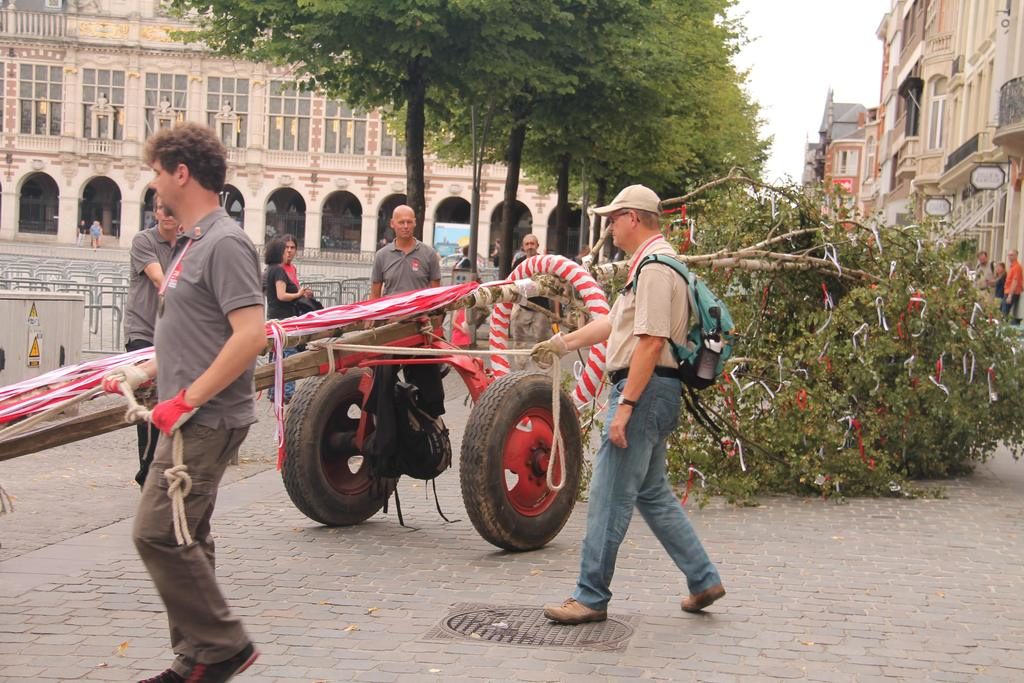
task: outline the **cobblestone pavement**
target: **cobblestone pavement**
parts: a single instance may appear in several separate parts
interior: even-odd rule
[[[720,502],[689,511],[730,592],[702,616],[680,612],[681,578],[639,517],[632,526],[619,558],[610,615],[634,629],[622,647],[504,645],[447,635],[437,627],[463,604],[534,607],[566,597],[575,579],[586,504],[579,504],[567,526],[548,548],[520,555],[498,551],[479,538],[463,512],[457,471],[438,479],[439,502],[454,524],[440,520],[422,482],[401,482],[402,503],[408,528],[400,528],[392,511],[352,528],[324,528],[303,517],[292,505],[273,466],[272,425],[265,401],[260,417],[221,493],[215,518],[220,582],[264,654],[241,681],[451,681],[684,680],[953,681],[1024,681],[1024,465],[1001,455],[967,479],[947,485],[943,500],[862,499],[844,505],[790,497],[765,498],[759,508],[736,508]],[[136,491],[133,481],[134,431],[125,431],[0,464],[0,482],[16,497],[17,512],[0,519],[0,681],[91,680],[127,681],[162,670],[170,660],[163,607],[129,541]],[[449,420],[456,454],[468,410],[457,395],[449,401]]]

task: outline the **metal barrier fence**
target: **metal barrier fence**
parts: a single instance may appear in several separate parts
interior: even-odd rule
[[[0,253],[0,289],[30,292],[68,292],[84,294],[85,300],[85,328],[83,332],[83,353],[94,355],[124,352],[123,323],[128,292],[129,264],[121,262],[75,260]],[[326,306],[354,303],[368,298],[370,291],[370,281],[368,269],[365,264],[352,264],[343,271],[359,273],[356,277],[334,278],[323,272],[313,272],[307,277],[301,277],[302,284],[313,289],[315,296]],[[310,271],[320,270],[310,263]]]

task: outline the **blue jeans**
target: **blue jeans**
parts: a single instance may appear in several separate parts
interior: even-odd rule
[[[685,574],[690,594],[698,593],[722,582],[670,485],[666,473],[666,440],[678,425],[681,404],[680,383],[677,379],[652,376],[632,413],[626,432],[628,447],[623,449],[612,444],[608,437],[608,429],[618,408],[618,401],[627,380],[623,380],[612,387],[601,446],[596,458],[590,489],[586,533],[581,554],[581,569],[573,599],[597,611],[606,609],[612,594],[610,588],[618,551],[629,525],[635,506],[676,565]]]
[[[283,399],[285,403],[290,402],[295,390],[296,381],[287,381],[283,383],[284,395]],[[296,347],[288,347],[283,349],[282,357],[287,358],[299,352]],[[274,387],[272,384],[268,390],[269,401],[273,402],[274,398]],[[275,361],[275,355],[272,351],[268,356],[270,364]]]

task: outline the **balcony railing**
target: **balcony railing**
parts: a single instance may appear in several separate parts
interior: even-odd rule
[[[394,157],[380,156],[377,160],[377,170],[383,170],[404,172],[406,167],[406,161],[404,156]]]
[[[931,36],[927,39],[926,51],[929,56],[946,53],[950,52],[952,47],[952,33],[944,33]]]
[[[355,154],[335,154],[325,153],[321,159],[321,165],[323,169],[340,170],[353,170],[362,171],[367,168],[367,156]]]
[[[310,152],[300,151],[272,150],[268,150],[265,156],[266,164],[272,166],[297,167],[304,168],[309,166]]]
[[[470,164],[458,165],[451,165],[441,162],[435,162],[433,165],[433,169],[436,174],[444,175],[467,176],[472,176],[473,168]]]
[[[123,144],[120,140],[100,139],[80,139],[77,141],[78,153],[81,155],[99,155],[114,156],[118,157],[122,156],[122,150]]]
[[[948,172],[958,164],[966,159],[979,150],[980,133],[969,139],[948,156],[945,167],[944,172]]]
[[[920,143],[918,138],[908,138],[901,145],[899,151],[899,159],[897,169],[897,175],[901,176],[909,174],[916,175],[917,171],[917,164]]]
[[[23,135],[17,135],[15,143],[15,149],[19,151],[46,151],[55,152],[59,151],[61,139],[59,136],[35,135]]]
[[[999,112],[999,124],[1000,128],[1024,122],[1024,76],[1007,81],[1000,89]]]
[[[67,24],[66,17],[63,13],[51,12],[32,12],[9,9],[0,10],[0,34],[14,36],[52,38],[64,38],[67,33]]]

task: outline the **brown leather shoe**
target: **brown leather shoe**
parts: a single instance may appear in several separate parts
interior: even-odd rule
[[[681,607],[683,611],[694,613],[699,612],[724,596],[727,593],[722,585],[718,584],[696,594],[689,595],[681,601]]]
[[[603,621],[607,619],[607,610],[594,610],[578,602],[574,598],[569,598],[560,605],[552,604],[544,605],[544,615],[550,620],[560,624],[573,625],[584,623]]]

